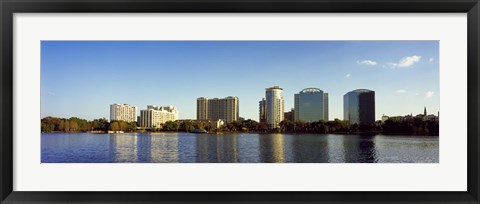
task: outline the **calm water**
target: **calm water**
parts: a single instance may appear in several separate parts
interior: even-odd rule
[[[439,137],[408,136],[377,136],[300,134],[295,135],[285,134],[218,134],[166,133],[155,133],[149,134],[137,133],[127,134],[51,133],[42,133],[41,138],[42,163],[189,163],[227,163],[231,162],[250,163],[283,163],[360,163],[369,162],[392,163],[439,163]]]

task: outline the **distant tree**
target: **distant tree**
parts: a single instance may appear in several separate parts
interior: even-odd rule
[[[238,131],[242,130],[243,126],[241,121],[233,121],[229,123],[230,125],[229,129],[232,131]]]
[[[362,124],[361,126],[360,124],[358,128],[360,132],[373,132],[374,128],[374,125],[372,124]]]
[[[109,130],[114,131],[119,131],[120,129],[120,127],[118,121],[114,121],[110,123],[110,125]]]
[[[279,123],[281,133],[282,132],[293,132],[295,129],[294,130],[295,124],[294,122],[287,119],[284,120]]]
[[[226,128],[230,131],[236,131],[236,128],[233,122],[229,122],[231,123],[227,123]]]
[[[48,132],[59,131],[59,125],[61,120],[58,118],[50,117],[46,117],[42,119],[41,120],[41,131],[44,132]]]
[[[173,121],[167,121],[163,126],[163,130],[166,131],[177,131],[179,128],[179,124],[177,122]]]
[[[268,124],[264,122],[261,122],[258,124],[257,131],[264,132],[268,131]]]
[[[344,121],[337,119],[333,120],[335,121],[330,121],[326,122],[326,124],[328,128],[328,132],[331,133],[345,133],[349,131],[349,129],[350,125],[349,125],[348,121]]]
[[[128,122],[127,124],[126,122],[126,127],[125,131],[132,132],[136,131],[137,129],[137,123],[135,122]]]
[[[75,122],[77,121],[69,120],[67,121],[69,125],[69,131],[74,132],[80,131],[79,130],[79,128],[77,123]]]
[[[180,125],[179,130],[187,132],[191,132],[194,128],[195,130],[195,128],[192,122],[190,121],[184,121],[180,123]]]
[[[195,123],[195,128],[202,129],[206,128],[205,127],[205,122],[203,121],[199,121],[196,125]]]
[[[51,132],[55,130],[55,125],[51,123],[43,123],[42,121],[41,126],[41,132]]]
[[[295,132],[307,132],[307,130],[308,124],[306,122],[302,121],[296,121],[295,124]]]
[[[216,130],[216,126],[215,128],[211,123],[208,123],[206,130],[210,132],[214,132]]]
[[[243,128],[247,128],[249,130],[257,130],[258,128],[259,123],[253,120],[249,119],[247,120],[241,121],[242,127]]]
[[[126,131],[127,127],[127,122],[122,120],[121,121],[117,121],[119,126],[119,130],[122,131]]]
[[[109,129],[109,125],[110,125],[108,121],[104,118],[100,118],[102,119],[96,119],[91,122],[92,126],[91,124],[93,130],[100,131],[107,131]]]
[[[307,123],[308,129],[310,132],[315,133],[319,133],[324,134],[328,133],[328,128],[326,124],[323,120],[319,120],[321,121],[311,122],[313,123]]]
[[[359,132],[359,125],[355,123],[356,124],[354,124],[350,126],[350,130],[348,131],[355,133],[355,132]]]

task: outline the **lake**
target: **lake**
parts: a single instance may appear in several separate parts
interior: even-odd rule
[[[383,135],[369,136],[329,134],[206,134],[180,133],[134,133],[112,134],[68,133],[41,133],[41,163],[48,163],[439,163],[439,137],[423,136],[387,136]]]

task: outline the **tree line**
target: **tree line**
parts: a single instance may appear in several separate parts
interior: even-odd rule
[[[296,122],[285,120],[280,123],[279,131],[282,132],[309,133],[317,133],[326,134],[330,133],[347,134],[367,133],[382,134],[393,134],[416,135],[432,135],[439,136],[439,120],[425,120],[420,117],[415,117],[415,118],[404,120],[392,119],[388,119],[384,122],[379,120],[372,124],[365,125],[351,124],[347,121],[336,119],[333,121],[327,121],[305,122],[300,121]]]
[[[136,131],[137,127],[136,122],[115,121],[109,122],[104,118],[96,119],[89,121],[75,117],[67,118],[69,119],[64,118],[50,117],[46,117],[41,120],[41,132],[77,132],[98,131],[105,132],[109,130],[116,131],[122,131],[131,132]]]
[[[263,122],[258,122],[250,119],[241,121],[235,121],[228,123],[221,127],[217,128],[211,123],[204,121],[166,121],[161,128],[154,128],[149,131],[175,131],[190,132],[197,128],[206,130],[209,132],[252,132],[267,133],[271,132],[290,133],[312,133],[327,134],[331,133],[344,134],[372,133],[418,135],[439,135],[439,124],[438,120],[424,120],[420,117],[416,117],[408,120],[389,119],[384,122],[378,121],[370,125],[358,125],[356,124],[350,125],[348,121],[336,119],[332,121],[322,121],[310,122],[283,120],[277,129],[270,129],[267,123]],[[68,119],[51,117],[46,117],[41,120],[41,132],[70,132],[105,131],[111,130],[116,131],[132,132],[137,131],[137,126],[136,122],[115,121],[109,122],[104,118],[89,121],[74,117]],[[144,128],[139,131],[146,131]]]
[[[266,122],[258,122],[253,120],[233,121],[219,128],[215,128],[211,123],[205,122],[198,122],[194,123],[190,121],[169,121],[164,124],[163,128],[158,128],[153,131],[178,131],[189,132],[196,128],[204,129],[210,132],[252,132],[267,133],[271,132],[290,133],[312,133],[327,134],[331,133],[344,134],[372,133],[376,134],[380,133],[385,134],[427,135],[439,135],[439,122],[435,120],[424,120],[419,117],[407,120],[388,119],[384,122],[378,121],[370,125],[360,125],[356,124],[350,125],[348,121],[336,119],[332,121],[321,121],[311,122],[283,120],[279,125],[279,129],[271,130]]]

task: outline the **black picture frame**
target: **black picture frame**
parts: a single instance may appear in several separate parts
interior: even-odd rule
[[[479,0],[335,0],[203,0],[83,0],[0,0],[1,20],[1,53],[0,57],[1,65],[1,88],[0,93],[2,101],[1,107],[0,136],[1,145],[0,156],[0,203],[65,203],[69,202],[84,203],[141,203],[145,202],[166,203],[348,203],[479,203],[479,146],[478,118],[479,112],[479,82],[479,19],[480,7]],[[314,13],[318,12],[333,13],[455,13],[467,13],[468,33],[468,133],[468,190],[464,192],[23,192],[13,191],[13,120],[14,116],[12,110],[15,105],[13,97],[13,13],[19,13],[117,13],[158,12],[175,13],[204,12],[223,13],[227,12],[242,13],[264,12],[269,13]]]

